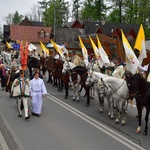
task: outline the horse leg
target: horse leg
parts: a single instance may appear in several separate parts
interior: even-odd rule
[[[146,108],[146,110],[145,123],[146,123],[145,126],[144,134],[147,135],[148,125],[149,116],[150,108],[148,105]]]
[[[75,101],[76,97],[76,91],[74,83],[71,81],[71,85],[73,90],[73,96],[72,101]]]
[[[68,99],[68,83],[69,82],[65,83],[65,91],[66,93],[64,99]]]
[[[90,104],[90,87],[88,86],[86,87],[85,88],[87,99],[86,106],[89,106]]]
[[[51,74],[49,70],[48,72],[48,79],[47,83],[50,83]]]
[[[142,115],[141,117],[142,113],[142,106],[139,105],[137,101],[137,104],[138,114],[139,120],[138,127],[136,131],[136,133],[140,133],[141,131],[141,121]]]
[[[100,108],[99,106],[99,112],[102,113],[104,109],[104,97],[99,93],[98,92],[99,104]]]
[[[120,107],[119,102],[120,101],[116,100],[115,101],[117,112],[117,117],[115,121],[116,124],[118,124],[120,119],[121,110]]]
[[[58,78],[58,91],[60,91],[60,86],[61,82],[60,84],[60,78]]]
[[[61,78],[61,87],[60,91],[62,92],[63,88],[63,82]]]
[[[112,97],[108,97],[108,103],[109,111],[108,116],[112,119],[114,119],[114,110],[113,112],[114,106],[114,101]]]
[[[125,125],[126,121],[126,115],[128,103],[127,104],[125,99],[122,104],[122,120],[121,125]]]

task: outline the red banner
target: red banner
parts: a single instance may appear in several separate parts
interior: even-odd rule
[[[23,70],[26,70],[27,69],[27,65],[28,55],[28,42],[24,40],[23,39],[20,43],[20,52],[21,66]]]

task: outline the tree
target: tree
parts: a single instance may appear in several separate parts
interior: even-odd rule
[[[27,18],[28,17],[30,21],[40,21],[38,22],[42,21],[42,9],[40,8],[40,4],[35,4],[37,5],[34,4],[31,8],[31,9],[30,13],[26,14]]]
[[[104,3],[103,0],[85,0],[84,3],[81,14],[81,17],[84,21],[84,19],[97,20],[102,20],[106,18],[106,12],[108,8],[107,7]]]
[[[108,19],[108,22],[113,22],[111,23],[118,22],[120,21],[119,13],[119,10],[118,9],[114,9],[109,15],[107,19]]]
[[[19,14],[18,11],[16,11],[13,16],[12,20],[12,24],[17,24],[21,22],[23,18],[23,15]]]
[[[12,24],[17,24],[21,22],[23,18],[23,15],[19,14],[18,11],[15,11],[14,15],[13,13],[9,13],[8,16],[4,17],[4,20],[7,22],[5,23],[9,25]]]
[[[81,0],[73,0],[73,8],[72,13],[73,11],[72,16],[75,20],[78,19],[79,19],[79,9],[80,9],[82,4]]]
[[[6,24],[11,25],[9,24],[13,24],[13,18],[14,14],[13,13],[9,13],[8,16],[4,17],[4,19],[6,22]]]
[[[67,2],[64,1],[66,0],[50,0],[48,5],[43,12],[43,20],[46,26],[54,26],[54,25],[58,27],[62,26],[67,20],[68,22],[69,7],[69,3]]]

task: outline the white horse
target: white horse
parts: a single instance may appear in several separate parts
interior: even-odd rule
[[[108,76],[107,78],[103,78],[101,81],[100,79],[98,84],[102,84],[103,83],[107,88],[107,94],[105,93],[108,98],[109,96],[110,106],[110,111],[108,115],[112,117],[110,118],[113,118],[113,110],[114,106],[116,107],[117,111],[116,123],[119,123],[121,115],[122,115],[122,119],[121,123],[123,126],[126,122],[126,116],[128,104],[129,94],[129,92],[126,81],[124,79],[120,79],[115,77]]]
[[[11,53],[7,53],[9,52],[2,51],[2,53],[1,54],[4,60],[4,65],[5,65],[7,69],[11,69],[12,65],[11,57]]]
[[[81,79],[79,75],[77,75],[77,81],[76,79],[77,83],[75,85],[72,81],[72,77],[71,76],[72,72],[71,72],[74,67],[75,69],[76,65],[75,64],[71,62],[65,61],[63,65],[62,73],[65,74],[67,72],[69,72],[70,76],[69,78],[71,85],[71,86],[73,90],[73,96],[72,100],[75,101],[75,99],[78,103],[79,102],[80,92],[79,91],[79,87]]]
[[[109,76],[99,72],[90,72],[88,77],[87,80],[87,84],[93,84],[94,82],[97,84],[95,84],[97,91],[99,99],[100,108],[99,109],[100,112],[103,112],[103,107],[104,97],[107,97],[109,109],[108,117],[109,115],[113,120],[114,116],[114,105],[116,106],[118,114],[117,112],[116,124],[117,123],[118,123],[120,118],[120,114],[122,114],[122,124],[123,126],[126,122],[126,113],[128,104],[127,101],[129,97],[128,92],[128,88],[125,80],[124,79],[120,79],[115,77]]]

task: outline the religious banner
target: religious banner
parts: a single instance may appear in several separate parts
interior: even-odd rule
[[[26,70],[27,68],[28,52],[28,43],[25,39],[21,41],[20,42],[20,54],[21,58],[20,56],[21,62],[21,64],[22,70]]]

